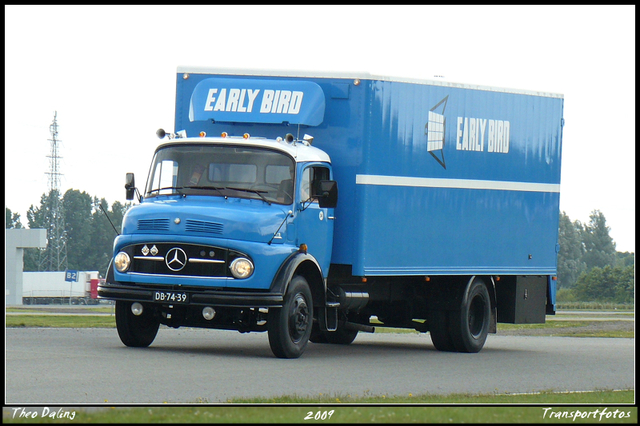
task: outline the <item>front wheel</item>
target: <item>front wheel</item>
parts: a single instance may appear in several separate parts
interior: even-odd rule
[[[156,336],[160,325],[159,321],[154,315],[153,311],[144,305],[143,312],[138,316],[134,315],[131,309],[132,302],[122,301],[116,301],[115,312],[116,325],[118,334],[123,344],[130,347],[147,347],[152,343]]]
[[[297,358],[301,356],[307,346],[312,329],[313,321],[313,303],[310,288],[305,278],[301,276],[295,276],[289,284],[282,307],[269,309],[267,321],[269,344],[275,356],[281,358]]]

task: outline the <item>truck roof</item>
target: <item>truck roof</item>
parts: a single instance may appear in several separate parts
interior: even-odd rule
[[[159,149],[167,145],[186,144],[208,144],[231,145],[236,145],[267,148],[284,152],[294,158],[296,162],[331,162],[330,158],[328,154],[304,141],[296,141],[289,143],[284,140],[280,141],[276,140],[257,137],[250,137],[246,138],[235,136],[228,136],[224,137],[192,137],[172,139],[161,144],[156,148]]]
[[[216,67],[178,66],[177,73],[188,73],[239,76],[289,77],[316,78],[333,78],[369,80],[380,81],[387,81],[457,88],[489,91],[522,94],[563,99],[565,95],[556,93],[500,87],[468,84],[435,80],[419,79],[400,77],[375,75],[367,72],[339,72],[317,71],[293,70],[255,69],[243,69]]]

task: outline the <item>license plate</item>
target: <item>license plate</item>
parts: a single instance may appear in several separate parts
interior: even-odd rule
[[[182,292],[164,291],[154,291],[154,301],[158,302],[177,303],[188,303],[188,297],[187,293]]]

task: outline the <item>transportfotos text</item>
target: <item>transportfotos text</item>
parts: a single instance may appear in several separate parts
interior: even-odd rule
[[[592,411],[571,410],[555,410],[550,407],[546,408],[543,408],[543,419],[572,419],[573,422],[577,419],[592,419],[600,421],[604,419],[616,419],[631,418],[631,411],[621,411],[617,409],[615,411],[611,411],[606,408],[602,409],[596,409]]]

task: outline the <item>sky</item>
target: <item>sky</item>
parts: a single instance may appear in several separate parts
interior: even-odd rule
[[[186,66],[339,72],[365,72],[375,75],[444,81],[564,94],[564,116],[560,208],[572,219],[587,224],[594,209],[603,212],[618,251],[635,251],[635,6],[289,6],[5,6],[5,205],[27,226],[27,211],[31,205],[39,208],[41,195],[48,192],[51,147],[49,127],[57,113],[62,194],[72,188],[106,200],[125,202],[125,173],[134,172],[138,186],[143,187],[157,142],[156,129],[174,130],[175,84],[177,66]]]

